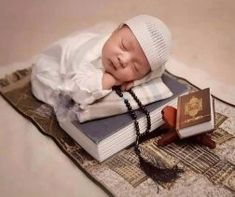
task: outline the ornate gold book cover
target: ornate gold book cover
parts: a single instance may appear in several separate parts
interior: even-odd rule
[[[211,113],[210,94],[210,90],[211,89],[207,88],[206,89],[197,91],[186,95],[184,95],[178,98],[177,111],[177,124],[176,126],[178,130],[184,128],[198,124],[212,120],[211,119]]]

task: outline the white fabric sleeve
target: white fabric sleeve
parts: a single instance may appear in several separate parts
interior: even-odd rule
[[[37,57],[34,63],[33,64],[31,77],[32,91],[35,97],[40,100],[52,106],[55,106],[57,102],[57,98],[59,94],[63,88],[62,85],[63,83],[61,75],[62,75],[61,70],[62,64],[65,63],[61,60],[65,59],[66,55],[64,51],[65,51],[65,47],[68,39],[61,39],[48,47],[40,54]]]
[[[85,109],[87,105],[94,103],[97,100],[105,96],[111,92],[111,90],[103,90],[102,86],[102,82],[103,74],[102,70],[95,68],[92,64],[88,63],[85,64],[87,65],[80,67],[80,68],[70,79],[66,85],[69,90],[69,94],[75,102],[80,104],[80,109]]]
[[[134,86],[136,86],[140,85],[144,83],[146,83],[154,79],[161,77],[164,71],[165,71],[165,67],[164,65],[162,66],[157,69],[153,71],[152,71],[146,75],[146,76],[139,80],[134,81]]]
[[[42,54],[37,57],[37,59],[33,65],[32,68],[31,80],[32,90],[33,93],[36,98],[52,106],[54,106],[56,102],[57,96],[59,92],[61,81],[58,70],[59,70],[58,63],[55,58],[51,56],[47,56],[43,54]]]
[[[106,91],[102,90],[102,78],[103,76],[102,71],[96,68],[89,62],[89,58],[87,59],[85,64],[82,60],[86,51],[88,41],[96,37],[98,35],[91,33],[83,33],[76,36],[66,38],[56,42],[45,50],[42,54],[40,54],[34,64],[32,71],[31,79],[32,85],[32,91],[35,96],[40,100],[51,105],[51,106],[55,106],[57,102],[58,96],[60,93],[69,95],[79,104],[82,106],[93,103],[96,100],[108,94],[111,91]],[[89,47],[90,48],[94,47],[92,42]],[[81,51],[78,54],[77,51]],[[80,61],[75,61],[77,59]],[[73,58],[76,56],[77,58]]]

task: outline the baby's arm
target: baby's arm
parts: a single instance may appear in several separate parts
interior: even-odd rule
[[[114,86],[116,86],[121,85],[121,89],[124,90],[128,90],[133,87],[134,83],[133,81],[126,82],[122,83],[116,79],[110,74],[106,72],[103,75],[102,82],[102,86],[104,90],[108,90],[112,88]]]

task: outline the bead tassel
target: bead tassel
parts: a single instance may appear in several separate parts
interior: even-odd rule
[[[150,132],[151,128],[151,120],[149,111],[148,111],[138,98],[132,89],[128,91],[129,93],[138,105],[141,110],[146,116],[147,124],[146,129],[144,133],[140,133],[139,123],[138,123],[136,114],[129,102],[128,99],[124,98],[123,97],[123,94],[121,89],[120,86],[116,86],[112,88],[116,93],[117,95],[123,99],[126,106],[128,110],[128,112],[134,123],[136,133],[136,137],[134,150],[138,157],[139,161],[140,168],[144,171],[147,176],[151,177],[154,181],[159,182],[171,182],[175,180],[175,179],[179,177],[179,173],[180,173],[184,172],[176,166],[172,168],[164,168],[164,169],[157,166],[156,166],[150,162],[145,160],[141,155],[141,152],[139,148],[140,138],[144,136]]]

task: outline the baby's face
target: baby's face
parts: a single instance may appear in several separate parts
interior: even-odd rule
[[[102,61],[105,71],[109,73],[121,83],[126,82],[132,81],[143,78],[150,70],[150,66],[144,53],[139,43],[132,32],[127,26],[123,26],[115,31],[106,42],[102,50]]]

